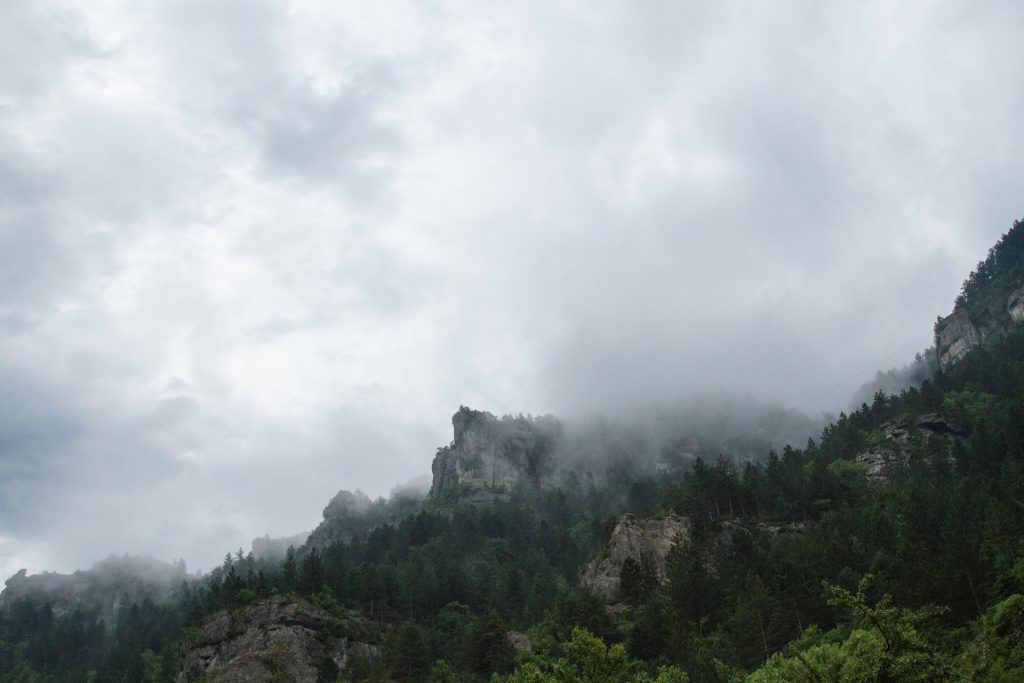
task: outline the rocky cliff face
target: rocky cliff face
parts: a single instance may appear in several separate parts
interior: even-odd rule
[[[963,358],[971,350],[981,344],[983,338],[981,333],[971,320],[965,311],[954,309],[952,314],[938,321],[935,328],[935,344],[940,366],[945,369]]]
[[[941,368],[946,369],[963,358],[970,350],[982,344],[989,338],[996,337],[1010,326],[1024,322],[1024,255],[1020,251],[1019,232],[1013,245],[1007,246],[1006,237],[990,252],[988,257],[968,279],[950,315],[937,321],[935,328],[935,345]],[[1020,230],[1020,224],[1015,224],[1015,230]]]
[[[314,683],[318,680],[335,680],[339,672],[344,670],[353,655],[373,659],[378,656],[378,647],[350,636],[364,630],[366,625],[353,615],[348,621],[339,620],[309,603],[289,601],[277,596],[247,608],[233,612],[221,611],[211,616],[197,632],[184,638],[180,647],[181,672],[176,683],[265,683],[287,681]]]
[[[857,454],[853,460],[866,468],[868,478],[878,481],[887,481],[892,470],[906,465],[909,457],[909,451],[915,437],[923,437],[934,435],[952,439],[962,435],[961,430],[938,413],[930,413],[912,418],[906,417],[883,424],[881,428],[882,442],[876,447]]]
[[[579,583],[610,603],[620,602],[620,580],[623,566],[629,558],[637,563],[648,562],[652,565],[656,580],[663,585],[666,579],[666,558],[675,543],[690,543],[692,524],[689,519],[672,514],[662,518],[638,519],[635,515],[627,513],[620,518],[610,537],[603,555],[587,565],[581,574]]]
[[[315,548],[321,551],[336,543],[348,542],[380,525],[396,521],[418,510],[423,496],[422,492],[411,489],[394,492],[389,500],[381,498],[373,500],[358,490],[353,493],[344,489],[337,493],[323,510],[323,521],[305,538],[304,549],[309,550]]]
[[[374,515],[372,501],[360,491],[352,492],[345,490],[340,490],[323,509],[323,521],[310,533],[306,542],[307,548],[316,548],[322,550],[335,543],[350,541],[358,535],[367,531],[379,522],[378,515]]]
[[[490,413],[462,407],[453,416],[454,439],[450,445],[439,449],[432,464],[432,494],[464,484],[476,488],[497,488],[510,486],[524,480],[536,484],[553,468],[552,456],[555,445],[561,435],[561,425],[554,417],[523,418],[506,417],[499,419]]]
[[[1013,322],[1018,323],[1024,321],[1024,286],[1009,294],[1007,305],[1007,312],[1010,316]]]

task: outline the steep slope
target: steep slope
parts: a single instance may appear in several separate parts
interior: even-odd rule
[[[947,325],[937,330],[944,366],[918,385],[891,396],[881,393],[827,427],[819,440],[764,453],[763,461],[743,462],[691,452],[672,467],[637,467],[635,442],[608,440],[605,467],[554,467],[562,428],[553,419],[503,418],[462,407],[453,418],[454,440],[433,459],[433,494],[421,505],[401,513],[354,493],[341,492],[329,503],[308,550],[281,562],[232,559],[181,598],[190,624],[178,658],[166,654],[177,636],[143,629],[160,611],[128,609],[83,622],[75,610],[56,615],[29,590],[0,608],[0,675],[16,671],[21,680],[79,681],[100,670],[99,680],[279,680],[514,681],[565,680],[580,671],[613,671],[605,679],[623,681],[684,680],[682,672],[658,669],[668,663],[701,682],[863,680],[1024,680],[1024,334],[1019,241],[1024,230],[1018,223],[968,280]],[[609,608],[627,592],[626,606]],[[469,489],[480,496],[447,495]]]
[[[1024,321],[1024,231],[1017,220],[1013,228],[1001,238],[964,282],[951,314],[938,319],[934,329],[936,350],[941,368],[947,369],[965,357],[969,351],[982,345],[985,340],[1002,335],[1013,325]]]

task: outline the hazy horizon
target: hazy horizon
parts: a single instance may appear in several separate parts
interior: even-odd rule
[[[2,574],[85,567],[110,554],[148,554],[201,570],[264,533],[279,537],[310,529],[339,488],[379,495],[429,470],[435,448],[451,440],[450,416],[458,406],[575,418],[711,394],[744,396],[812,414],[837,413],[875,372],[905,365],[930,344],[934,319],[949,312],[963,279],[1023,212],[1024,144],[1021,135],[1024,6],[1006,1],[968,8],[952,2],[763,5],[674,3],[641,9],[628,3],[529,3],[489,8],[457,3],[187,2],[13,2],[0,5],[0,566]]]

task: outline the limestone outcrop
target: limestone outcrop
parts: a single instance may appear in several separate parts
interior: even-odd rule
[[[971,320],[966,311],[956,308],[948,317],[940,318],[935,327],[935,345],[940,367],[946,369],[966,356],[968,352],[982,343],[983,338],[981,333]]]
[[[494,489],[511,486],[520,481],[538,484],[544,475],[552,471],[554,447],[561,436],[561,424],[551,416],[531,418],[522,416],[497,418],[490,413],[461,407],[452,417],[454,438],[450,445],[439,448],[432,464],[432,494],[464,485],[479,489],[485,488]]]
[[[352,492],[341,489],[323,509],[323,520],[309,535],[305,545],[309,549],[316,548],[321,551],[333,544],[349,541],[372,528],[382,521],[370,498],[360,491]]]
[[[1007,312],[1010,316],[1013,322],[1017,323],[1024,322],[1024,287],[1021,287],[1010,294],[1007,303]]]
[[[354,615],[348,620],[337,619],[315,605],[276,596],[246,608],[215,613],[195,632],[182,641],[179,651],[181,670],[176,683],[261,683],[275,681],[293,681],[297,683],[314,683],[318,680],[335,680],[339,672],[344,670],[353,655],[373,659],[379,655],[377,646],[360,639],[367,626]]]
[[[920,436],[934,435],[952,439],[963,435],[961,429],[938,413],[929,413],[914,417],[905,417],[885,423],[880,428],[883,440],[879,445],[855,455],[854,461],[865,467],[869,479],[880,481],[888,481],[890,469],[906,466],[908,456],[908,447],[912,445],[915,435]]]
[[[893,454],[877,449],[872,449],[857,454],[854,458],[854,462],[864,467],[868,478],[874,480],[887,480],[885,474],[887,469],[894,464],[902,461]]]
[[[981,345],[987,338],[999,336],[1009,325],[1024,322],[1024,287],[1017,282],[1012,284],[989,285],[986,295],[988,303],[969,305],[959,299],[950,315],[937,321],[934,332],[934,342],[940,366],[945,370],[966,356],[969,351]],[[999,301],[1005,296],[1005,314],[1001,311]]]
[[[373,500],[357,489],[354,493],[343,489],[337,493],[324,508],[322,521],[308,536],[303,544],[302,552],[316,549],[322,552],[332,545],[349,542],[368,533],[378,526],[400,520],[408,514],[418,511],[422,500],[422,492],[412,487],[393,491],[390,499],[379,498]]]
[[[666,563],[668,555],[675,543],[690,543],[692,525],[689,519],[673,514],[662,517],[640,519],[628,512],[619,519],[609,539],[604,553],[585,567],[580,576],[580,584],[610,603],[620,602],[620,594],[622,567],[630,559],[639,564],[645,562],[651,565],[658,584],[666,583]]]
[[[885,423],[881,428],[885,438],[896,442],[902,445],[908,444],[914,430],[927,434],[933,434],[941,436],[961,436],[963,431],[939,413],[926,413],[913,418],[905,417]]]

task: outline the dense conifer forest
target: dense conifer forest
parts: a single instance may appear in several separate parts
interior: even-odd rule
[[[32,596],[6,601],[0,610],[0,682],[173,681],[179,672],[179,641],[219,610],[238,610],[274,595],[304,600],[359,627],[354,637],[379,646],[380,657],[351,657],[343,670],[326,660],[318,673],[321,681],[661,681],[1024,681],[1024,325],[990,322],[1003,316],[1007,293],[1024,283],[1024,225],[1016,223],[965,282],[957,304],[988,330],[984,343],[951,366],[897,395],[875,394],[872,400],[826,427],[820,438],[765,454],[757,463],[702,457],[676,468],[653,470],[620,461],[600,475],[561,473],[537,487],[526,481],[483,504],[463,490],[429,496],[418,510],[323,550],[294,548],[279,562],[235,552],[205,578],[188,581],[171,594],[102,611],[83,605],[65,611]],[[669,553],[663,582],[642,559],[622,566],[622,601],[612,608],[579,584],[580,569],[602,552],[619,516],[628,511],[641,518],[677,514],[692,520],[692,538]],[[894,424],[902,429],[900,454],[879,474],[855,456],[888,451]],[[919,427],[922,417],[942,421],[942,430]],[[530,646],[517,647],[512,631]]]

